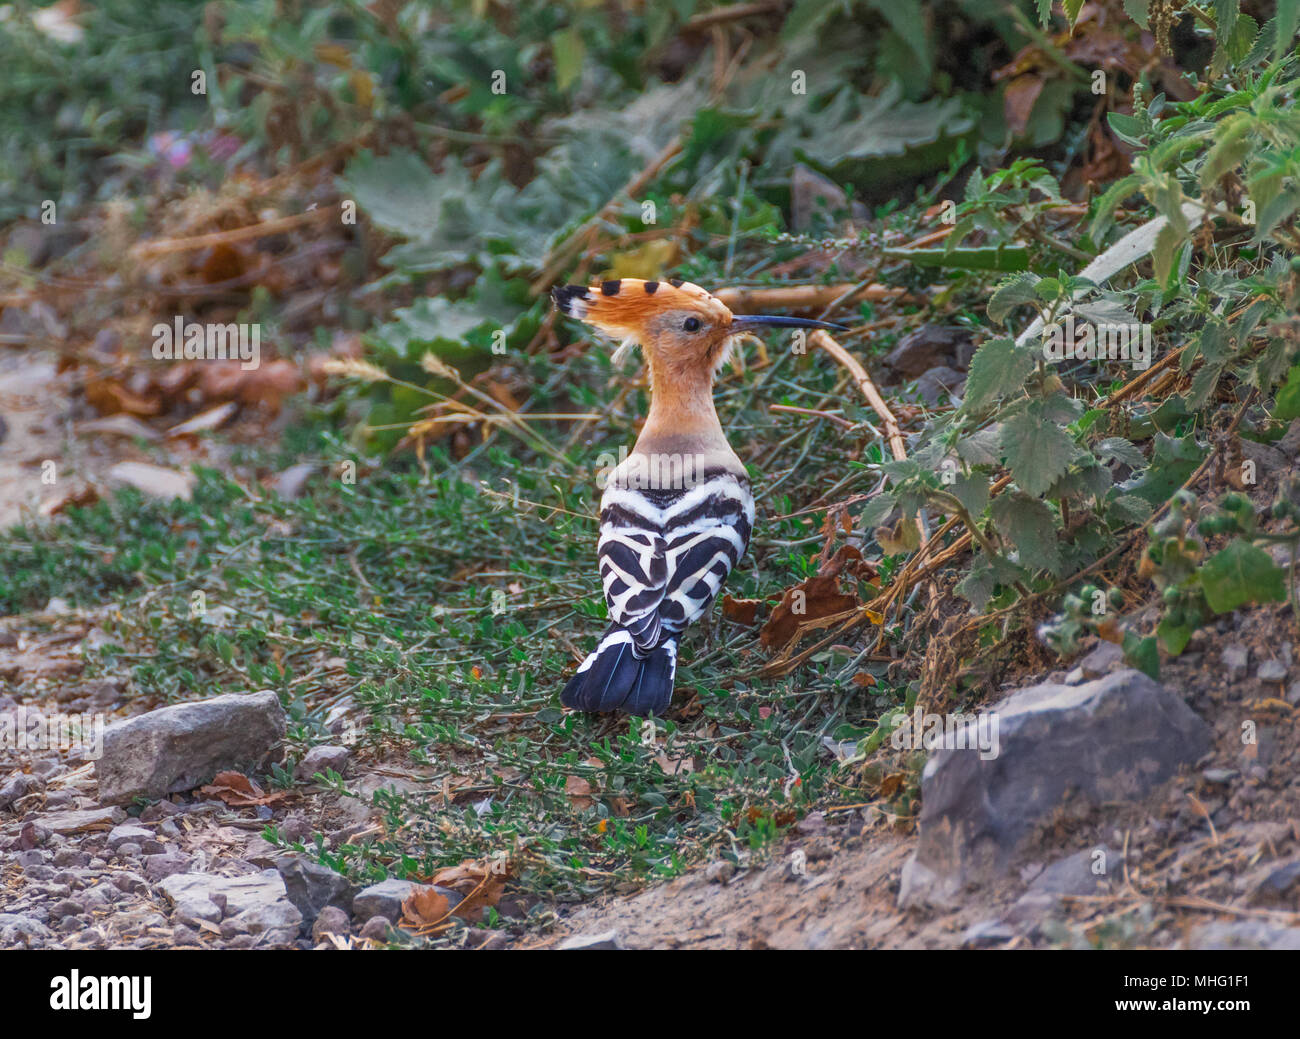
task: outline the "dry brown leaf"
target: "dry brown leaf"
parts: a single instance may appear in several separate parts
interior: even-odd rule
[[[747,626],[753,624],[756,618],[757,611],[763,600],[758,599],[737,599],[725,593],[722,600],[722,611],[725,618]]]
[[[96,410],[105,415],[125,413],[141,417],[151,417],[157,415],[162,409],[161,401],[155,398],[147,398],[133,392],[122,385],[116,379],[92,377],[85,382],[84,392],[86,399]]]
[[[592,787],[587,780],[577,776],[569,776],[566,782],[565,791],[575,808],[582,809],[590,807],[593,802]]]
[[[433,884],[455,890],[463,895],[464,899],[452,911],[452,915],[471,923],[479,922],[485,909],[496,904],[504,890],[509,873],[508,868],[494,869],[477,860],[469,860],[459,865],[441,870],[430,879]]]
[[[46,518],[59,514],[68,508],[74,507],[83,508],[94,504],[99,501],[99,494],[95,487],[87,485],[79,489],[72,491],[57,499],[53,499],[42,503],[39,508],[39,513]]]
[[[859,604],[856,596],[840,592],[838,576],[817,575],[786,591],[779,605],[774,608],[760,635],[761,645],[770,650],[787,646],[802,627],[817,620],[853,609]]]
[[[441,922],[447,917],[450,906],[449,900],[433,886],[415,888],[402,904],[403,922],[418,928],[434,925]]]
[[[228,805],[239,807],[244,806],[256,806],[273,804],[288,796],[288,791],[274,791],[267,795],[257,783],[241,773],[232,771],[220,772],[215,776],[212,784],[202,787],[200,792],[208,796],[218,798]]]
[[[179,437],[217,429],[226,423],[233,415],[239,406],[233,402],[226,402],[207,410],[191,418],[172,427],[167,433],[168,437]]]
[[[1007,85],[1004,94],[1004,117],[1013,135],[1019,136],[1025,133],[1034,106],[1045,84],[1045,79],[1037,73],[1028,73],[1014,77]]]

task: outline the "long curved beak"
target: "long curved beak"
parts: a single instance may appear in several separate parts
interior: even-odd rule
[[[845,332],[850,330],[846,326],[817,320],[783,316],[735,315],[732,320],[731,327],[740,331],[761,327],[780,327],[831,330]]]

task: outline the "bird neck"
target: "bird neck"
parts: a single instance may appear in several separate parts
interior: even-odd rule
[[[683,370],[675,370],[651,363],[649,367],[651,395],[649,414],[637,442],[638,447],[669,439],[676,440],[687,438],[705,443],[726,442],[713,400],[713,373],[709,368],[695,367]]]

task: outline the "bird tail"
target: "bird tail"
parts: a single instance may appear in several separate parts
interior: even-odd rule
[[[677,648],[675,635],[668,637],[643,655],[635,646],[631,632],[615,623],[605,633],[595,651],[589,655],[562,691],[561,700],[565,706],[588,712],[624,711],[637,716],[662,715],[670,704],[674,687]]]

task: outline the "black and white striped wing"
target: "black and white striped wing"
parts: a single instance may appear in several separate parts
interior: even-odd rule
[[[754,518],[754,504],[747,479],[726,471],[707,480],[666,511],[664,519],[664,538],[666,545],[667,586],[659,612],[664,630],[678,634],[705,613],[720,590],[727,576],[743,555],[748,545]]]
[[[634,491],[622,490],[614,501],[607,492],[603,503],[598,548],[599,569],[610,619],[630,632],[635,647],[642,650],[652,648],[657,644],[660,632],[659,608],[665,594],[668,577],[665,543],[647,512],[656,508]]]

